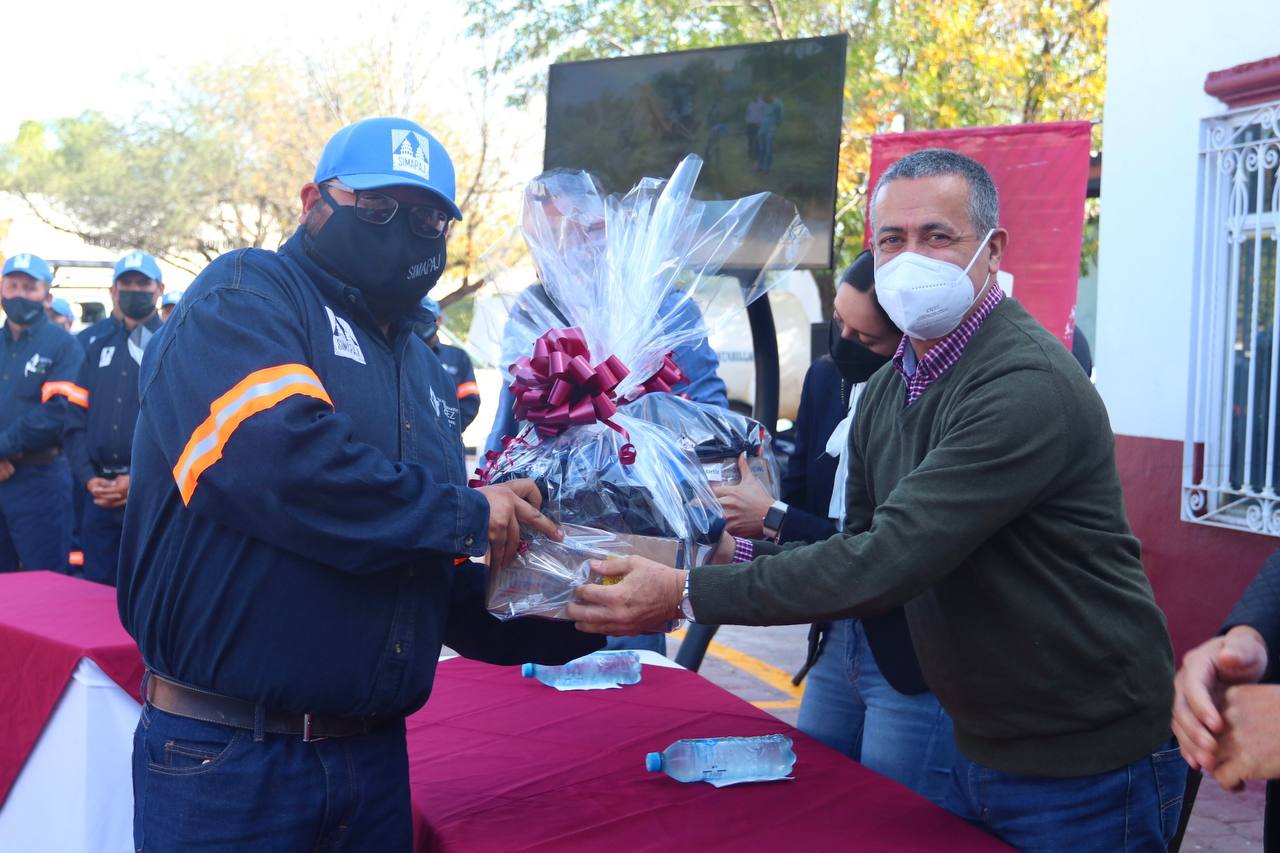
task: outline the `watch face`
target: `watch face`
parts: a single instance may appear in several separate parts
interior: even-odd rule
[[[680,609],[685,618],[693,622],[693,616],[691,602],[689,598],[683,598],[680,604]]]

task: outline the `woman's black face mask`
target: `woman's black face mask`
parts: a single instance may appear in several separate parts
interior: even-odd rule
[[[847,381],[854,384],[865,382],[881,367],[890,361],[890,357],[879,355],[856,341],[842,337],[837,323],[833,320],[830,325],[830,354],[843,378]]]

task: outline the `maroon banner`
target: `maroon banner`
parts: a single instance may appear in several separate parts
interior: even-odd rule
[[[872,189],[881,174],[895,161],[916,150],[938,147],[956,150],[982,163],[993,177],[1000,194],[1000,224],[1009,231],[1008,247],[1001,265],[1000,283],[1034,316],[1069,347],[1073,335],[1091,141],[1089,122],[1080,121],[874,135],[869,185]]]

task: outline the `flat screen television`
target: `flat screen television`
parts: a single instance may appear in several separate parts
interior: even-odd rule
[[[544,167],[582,169],[597,175],[607,192],[626,192],[643,177],[667,177],[684,156],[695,153],[705,160],[696,195],[705,200],[733,199],[763,191],[774,192],[795,204],[812,236],[799,266],[809,269],[830,269],[848,36],[840,35],[629,57],[554,64],[550,66]],[[733,264],[744,268],[759,264],[748,242]]]

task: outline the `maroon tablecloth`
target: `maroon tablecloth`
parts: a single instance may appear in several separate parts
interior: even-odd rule
[[[867,770],[695,674],[683,670],[644,666],[642,682],[616,691],[559,692],[519,675],[518,669],[495,667],[459,659],[441,663],[431,701],[409,720],[409,755],[417,851],[591,850],[609,852],[690,849],[725,850],[995,851],[1009,848],[902,787]],[[685,784],[644,770],[644,756],[684,737],[751,736],[783,732],[795,740],[795,780],[717,789],[703,783]]]
[[[994,851],[1008,848],[898,785],[864,769],[695,674],[682,670],[645,666],[642,683],[619,690],[561,693],[519,676],[519,670],[454,659],[441,664],[430,703],[407,722],[416,845],[419,850],[498,851],[537,849],[623,851],[686,848],[757,850],[816,849]],[[136,699],[143,667],[135,645],[119,624],[113,589],[47,572],[0,574],[0,804],[5,798],[79,661],[86,656]],[[683,737],[768,734],[778,731],[793,737],[798,758],[793,781],[715,789],[705,784],[683,784],[643,770],[644,755]]]
[[[0,805],[5,798],[81,658],[89,658],[127,692],[138,699],[143,666],[136,646],[119,622],[114,588],[46,571],[34,572],[0,573]]]

